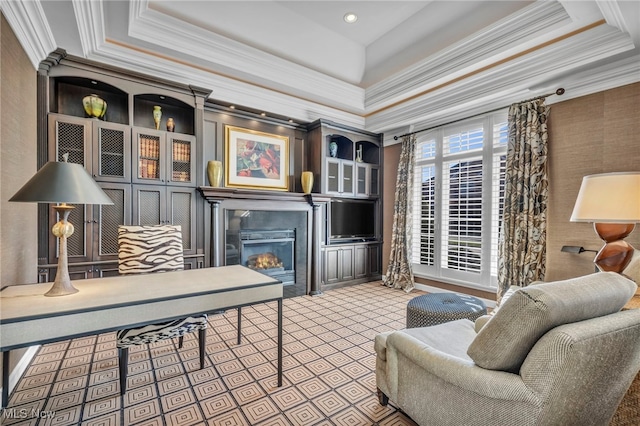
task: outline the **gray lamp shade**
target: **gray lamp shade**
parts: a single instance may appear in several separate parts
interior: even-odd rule
[[[104,192],[82,165],[73,163],[61,162],[48,162],[8,201],[21,202],[54,203],[110,205],[114,203]]]

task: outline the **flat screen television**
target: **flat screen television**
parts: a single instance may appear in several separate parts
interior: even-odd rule
[[[376,237],[375,227],[376,221],[376,205],[375,201],[361,200],[332,200],[330,207],[330,240],[345,240],[372,239]]]

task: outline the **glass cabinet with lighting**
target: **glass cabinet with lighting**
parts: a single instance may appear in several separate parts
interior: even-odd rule
[[[76,230],[68,241],[69,268],[72,279],[89,278],[117,274],[117,230],[119,225],[175,224],[182,226],[186,268],[204,267],[204,239],[196,237],[205,224],[197,222],[196,212],[197,204],[196,187],[205,183],[196,176],[197,163],[202,161],[195,122],[197,108],[202,109],[202,101],[196,102],[197,96],[207,96],[187,86],[178,86],[123,74],[114,70],[93,69],[87,64],[78,65],[72,60],[67,63],[55,65],[39,75],[41,99],[48,99],[39,103],[39,111],[47,125],[46,135],[39,137],[38,150],[46,153],[46,161],[62,161],[66,153],[70,162],[82,164],[115,203],[102,206],[79,205],[71,212],[69,220]],[[57,241],[49,231],[58,218],[49,208],[39,211],[39,223],[48,222],[50,228],[39,231],[39,281],[51,281],[55,276],[58,252]],[[106,111],[100,118],[85,104],[94,97],[106,102]]]

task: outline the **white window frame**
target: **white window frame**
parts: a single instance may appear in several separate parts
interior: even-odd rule
[[[505,141],[505,133],[502,134],[502,144],[495,145],[494,125],[507,122],[507,111],[505,110],[434,129],[429,132],[417,136],[416,157],[413,200],[413,236],[412,257],[414,262],[419,261],[420,251],[420,228],[421,222],[420,211],[422,183],[421,178],[422,167],[435,166],[435,230],[434,265],[412,263],[415,276],[485,290],[493,290],[497,288],[497,259],[498,227],[500,222],[499,211],[500,156],[506,156],[507,147]],[[463,161],[467,159],[482,159],[481,246],[481,264],[479,273],[447,268],[443,256],[446,238],[443,217],[447,208],[443,202],[444,165],[452,161]],[[450,135],[479,127],[483,127],[483,143],[481,149],[461,152],[453,154],[444,154],[443,149],[445,135]],[[420,144],[434,140],[436,148],[435,156],[427,159],[420,158]]]

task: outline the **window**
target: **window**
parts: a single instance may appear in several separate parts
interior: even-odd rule
[[[415,275],[477,287],[497,287],[497,250],[504,195],[504,178],[508,132],[505,112],[438,128],[417,138],[415,176],[413,200],[413,236],[412,259]]]

